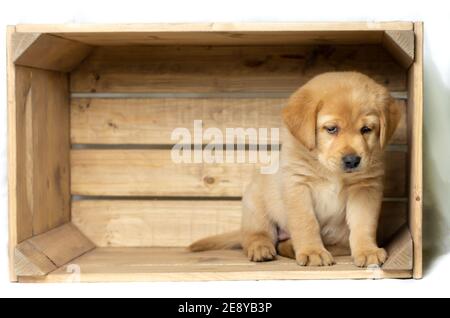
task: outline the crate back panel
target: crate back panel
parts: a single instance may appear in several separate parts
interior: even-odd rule
[[[238,228],[240,220],[241,198],[243,191],[261,164],[241,163],[174,163],[171,157],[171,147],[176,141],[171,138],[172,131],[179,126],[193,131],[194,120],[202,120],[202,129],[217,128],[225,134],[225,128],[281,128],[281,110],[286,104],[290,94],[312,77],[326,71],[361,71],[387,87],[405,108],[406,72],[382,46],[373,44],[359,45],[274,45],[118,46],[97,47],[71,74],[71,192],[77,199],[72,202],[72,220],[97,246],[185,246],[197,238]],[[388,148],[386,159],[387,166],[385,194],[378,241],[385,243],[406,222],[407,194],[406,162],[407,158],[406,115],[402,120]],[[265,145],[272,143],[269,138],[259,138],[256,144]],[[248,145],[254,142],[248,138],[243,141],[233,140],[234,146],[243,142]],[[253,150],[246,150],[247,160]]]

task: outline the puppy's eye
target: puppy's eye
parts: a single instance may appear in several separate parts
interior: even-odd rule
[[[361,134],[366,134],[372,131],[372,129],[366,126],[363,126],[360,131],[361,131]]]
[[[325,130],[330,134],[337,134],[339,129],[338,128],[337,126],[333,126],[329,127],[325,127]]]

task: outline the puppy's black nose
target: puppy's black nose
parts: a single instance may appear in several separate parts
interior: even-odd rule
[[[361,158],[360,156],[354,155],[347,155],[342,158],[343,164],[345,169],[352,169],[356,168],[360,164]]]

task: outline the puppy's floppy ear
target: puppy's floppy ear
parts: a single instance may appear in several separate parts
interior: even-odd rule
[[[291,133],[295,137],[309,150],[313,150],[316,145],[316,120],[319,103],[313,98],[313,93],[305,88],[301,88],[290,97],[287,107],[283,108],[283,114],[282,114],[284,122]]]
[[[402,115],[402,110],[401,105],[398,101],[391,97],[389,97],[388,102],[384,106],[380,113],[380,144],[381,148],[385,147],[391,138],[395,131]]]

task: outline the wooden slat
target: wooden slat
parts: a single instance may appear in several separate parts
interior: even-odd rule
[[[171,156],[171,150],[129,150],[117,149],[111,150],[77,149],[71,151],[71,190],[73,195],[114,196],[214,196],[234,197],[241,196],[243,190],[249,181],[256,167],[261,167],[261,164],[240,163],[226,164],[173,163]],[[386,178],[385,195],[390,196],[400,197],[405,195],[405,152],[387,152]]]
[[[250,262],[240,250],[214,251],[195,253],[190,253],[181,248],[98,248],[78,258],[74,261],[80,268],[80,275],[75,278],[65,265],[44,278],[34,277],[21,279],[22,282],[66,282],[72,279],[83,282],[134,282],[157,281],[209,281],[226,280],[321,279],[370,279],[393,278],[411,278],[411,271],[385,271],[375,268],[368,269],[355,267],[352,263],[350,257],[337,257],[337,264],[331,267],[300,267],[292,259],[280,258],[271,262]]]
[[[408,119],[410,131],[409,132],[409,141],[411,158],[409,171],[410,177],[409,194],[410,198],[409,219],[409,226],[413,240],[414,250],[414,278],[418,279],[422,277],[422,217],[423,195],[423,157],[422,137],[423,115],[423,24],[418,22],[414,24],[416,45],[415,60],[408,73],[408,84],[410,97],[408,101],[409,118]]]
[[[56,265],[44,254],[40,251],[35,248],[30,242],[26,241],[17,246],[15,249],[14,260],[14,268],[16,276],[42,276],[48,274],[48,273],[57,269]]]
[[[101,46],[152,45],[150,46],[161,45],[280,45],[331,44],[373,44],[380,43],[382,38],[382,31],[377,30],[373,31],[360,31],[355,33],[354,31],[307,31],[303,32],[281,31],[274,31],[253,31],[249,32],[241,31],[213,32],[147,32],[91,33],[55,33],[60,37],[73,40],[92,45]]]
[[[22,92],[29,90],[23,81],[19,87],[16,87],[16,71],[13,62],[14,53],[13,38],[16,31],[14,26],[8,26],[6,35],[7,45],[7,105],[8,151],[8,234],[9,244],[8,248],[9,260],[9,276],[11,281],[16,281],[17,279],[14,268],[14,262],[15,248],[21,235],[26,239],[32,235],[32,230],[31,222],[23,223],[19,222],[20,217],[17,215],[21,210],[19,206],[22,198],[19,194],[20,184],[19,178],[17,172],[25,168],[18,160],[18,153],[19,151],[18,140],[20,140],[17,129],[19,127],[18,122],[21,118],[17,110],[16,92]]]
[[[39,33],[19,33],[15,32],[12,34],[11,43],[9,44],[11,47],[11,58],[12,62],[13,62],[25,52],[30,46],[41,34]]]
[[[71,190],[73,195],[112,195],[119,196],[123,195],[142,196],[154,195],[159,196],[171,195],[176,196],[240,196],[245,185],[243,180],[249,180],[252,173],[252,164],[190,164],[177,164],[172,161],[170,150],[80,150],[71,150]]]
[[[33,192],[32,177],[33,171],[32,166],[33,160],[31,131],[32,127],[31,121],[32,117],[31,100],[32,71],[18,66],[15,70],[15,110],[11,110],[15,119],[14,123],[9,123],[15,127],[14,133],[10,134],[9,147],[9,151],[11,156],[13,146],[16,152],[15,159],[10,158],[10,168],[9,177],[16,177],[16,182],[15,186],[10,186],[10,193],[14,193],[14,199],[16,208],[14,218],[10,220],[10,224],[14,224],[17,237],[17,243],[24,241],[33,235]],[[16,168],[11,168],[14,163]],[[13,203],[10,202],[10,210]]]
[[[241,201],[177,201],[131,200],[82,200],[72,202],[72,222],[96,245],[100,247],[140,247],[171,246],[186,247],[194,241],[205,237],[239,229],[241,222]],[[383,202],[378,237],[380,243],[383,247],[391,237],[406,221],[407,202]]]
[[[16,66],[17,75],[16,79],[17,87],[16,93],[17,121],[16,125],[17,163],[20,167],[17,171],[17,195],[19,199],[17,214],[17,221],[25,232],[19,231],[18,243],[33,235],[40,234],[69,221],[70,215],[69,164],[69,151],[70,147],[69,132],[69,111],[68,80],[67,76],[61,73]]]
[[[71,223],[66,224],[61,226],[43,234],[34,237],[28,240],[27,241],[39,251],[45,255],[58,267],[67,263],[79,256],[95,248],[95,245],[89,240]]]
[[[408,31],[386,31],[383,36],[383,45],[396,59],[401,65],[407,69],[413,63],[414,59],[414,30]]]
[[[392,91],[401,91],[406,89],[406,73],[380,45],[353,45],[334,46],[214,46],[102,47],[98,48],[71,74],[71,92],[230,92],[292,92],[313,76],[328,71],[348,70],[366,73],[377,81],[388,86]]]
[[[377,22],[373,21],[369,22],[365,21],[353,21],[349,22],[264,22],[249,22],[231,23],[227,22],[213,23],[174,23],[120,24],[21,24],[17,25],[17,32],[63,33],[68,36],[72,33],[116,33],[125,32],[134,33],[157,32],[180,32],[184,33],[195,32],[230,32],[234,31],[245,32],[289,31],[287,32],[302,31],[320,31],[329,32],[330,30],[337,31],[348,31],[401,30],[413,30],[413,23],[405,21],[383,21]]]
[[[210,128],[218,128],[225,134],[226,128],[240,127],[245,128],[269,128],[281,126],[281,110],[287,103],[287,98],[175,98],[133,99],[85,99],[72,98],[71,103],[71,143],[76,144],[161,144],[169,145],[177,142],[171,139],[171,134],[175,128],[184,127],[192,131],[194,120],[203,120],[203,130]],[[404,116],[391,141],[392,144],[406,144],[406,116]],[[268,140],[257,140],[262,144],[266,144]],[[401,101],[404,108],[406,103]],[[209,140],[205,140],[205,145]]]
[[[27,41],[29,45],[26,49],[22,49],[20,54],[15,59],[15,64],[25,66],[48,70],[67,72],[71,71],[91,52],[92,47],[82,43],[46,34],[40,34],[32,41]],[[16,36],[25,36],[28,34],[16,33]],[[16,38],[17,41],[23,41],[19,38]]]
[[[131,247],[172,246],[187,246],[195,240],[208,236],[239,229],[241,220],[241,201],[163,201],[135,200],[83,200],[72,202],[72,222],[93,242],[98,246]]]
[[[405,224],[402,228],[398,230],[393,239],[389,244],[386,249],[389,256],[387,260],[383,265],[383,270],[412,270],[413,266],[413,245],[411,235],[408,226]]]

